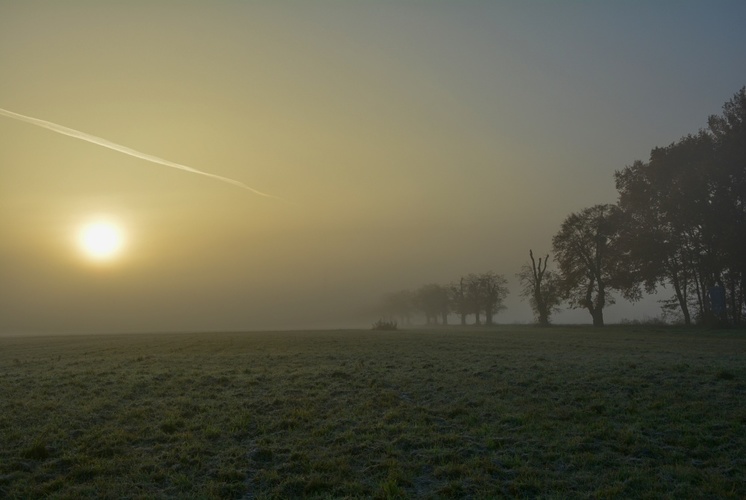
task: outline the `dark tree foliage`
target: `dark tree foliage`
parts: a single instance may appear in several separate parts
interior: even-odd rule
[[[560,285],[562,295],[569,303],[570,307],[587,309],[593,320],[594,326],[604,326],[603,309],[615,302],[610,292],[618,291],[631,300],[639,299],[640,291],[632,278],[623,248],[618,244],[623,215],[617,206],[607,204],[593,206],[569,215],[562,224],[560,230],[553,238],[553,247],[558,263],[561,275]]]
[[[714,205],[717,211],[717,229],[722,239],[720,243],[720,256],[722,260],[717,270],[722,274],[715,277],[717,283],[724,287],[728,296],[727,304],[730,321],[737,325],[742,324],[746,297],[746,87],[743,88],[724,104],[722,115],[710,116],[708,123],[714,146],[713,162],[714,178]]]
[[[663,306],[680,311],[686,324],[691,324],[694,315],[700,322],[726,321],[736,324],[742,323],[746,277],[746,86],[723,106],[723,115],[709,117],[709,128],[694,135],[689,135],[666,147],[653,149],[648,162],[638,161],[615,174],[620,206],[627,221],[620,235],[620,245],[626,249],[636,281],[650,292],[660,285],[671,286],[674,292],[674,300]],[[726,307],[717,318],[709,296],[716,287],[726,291]]]
[[[628,251],[637,282],[643,285],[650,293],[659,284],[670,284],[674,290],[676,302],[687,325],[692,321],[689,306],[691,295],[703,296],[703,272],[712,262],[712,252],[707,243],[713,239],[708,232],[709,207],[707,182],[700,176],[711,153],[711,141],[706,134],[701,133],[696,136],[687,136],[680,141],[665,148],[653,149],[649,163],[637,162],[616,174],[617,188],[620,194],[619,204],[625,215],[626,223],[622,228],[621,243]]]
[[[548,253],[542,260],[541,256],[537,262],[531,249],[529,252],[531,263],[523,265],[520,271],[517,275],[522,285],[521,295],[528,299],[537,321],[540,326],[549,326],[551,314],[557,310],[561,300],[558,280],[556,274],[547,269],[549,258]]]

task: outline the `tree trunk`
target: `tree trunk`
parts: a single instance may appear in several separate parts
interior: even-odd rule
[[[467,324],[466,320],[467,314],[462,312],[460,315],[460,322],[462,326],[465,326]]]
[[[605,303],[605,287],[599,279],[598,281],[598,291],[596,297],[596,301],[592,300],[592,280],[587,293],[587,308],[592,317],[594,327],[604,327],[603,310]]]
[[[604,325],[603,310],[605,306],[605,285],[599,277],[598,282],[598,290],[594,310],[591,314],[592,314],[594,327],[603,327]]]
[[[604,327],[603,308],[588,308],[591,314],[593,319],[593,327]]]
[[[539,313],[538,322],[540,326],[549,326],[549,320],[548,315],[546,309],[539,309]]]
[[[729,281],[729,294],[731,314],[732,322],[733,326],[738,326],[740,322],[740,310],[740,300],[738,300],[736,288],[736,280],[732,278]]]
[[[683,293],[680,285],[678,279],[673,278],[672,282],[679,305],[684,318],[685,325],[690,327],[691,323],[691,319],[686,298]]]
[[[699,273],[696,269],[694,272],[694,281],[697,300],[699,320],[703,322],[706,317],[706,309],[705,305],[703,285],[700,285],[701,282]]]
[[[740,295],[740,299],[738,303],[739,310],[743,305],[746,305],[746,270],[741,272]]]
[[[544,301],[542,297],[539,288],[534,295],[534,298],[536,306],[536,310],[538,314],[538,322],[539,326],[549,326],[549,309],[547,305]]]

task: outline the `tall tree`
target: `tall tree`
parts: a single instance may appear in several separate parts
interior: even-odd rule
[[[557,308],[561,301],[556,274],[547,269],[550,254],[538,259],[538,264],[531,249],[529,250],[530,264],[524,264],[517,275],[522,285],[521,295],[529,299],[530,305],[536,316],[536,320],[540,326],[549,326],[551,315]]]
[[[648,162],[637,162],[614,175],[620,196],[619,204],[629,221],[622,239],[639,274],[637,280],[649,290],[654,290],[657,285],[671,285],[675,294],[675,302],[688,325],[694,317],[701,322],[742,322],[746,305],[746,124],[746,86],[724,104],[722,114],[710,116],[707,128],[694,135],[689,135],[668,146],[653,149]],[[714,297],[722,296],[724,291],[726,299],[724,304],[713,303]]]
[[[615,289],[631,300],[639,297],[639,291],[625,267],[626,264],[623,253],[617,244],[618,231],[621,220],[621,211],[614,205],[607,204],[593,206],[569,215],[562,224],[560,230],[553,238],[553,248],[560,267],[562,292],[572,308],[583,308],[588,310],[593,320],[593,326],[604,326],[603,310],[608,305],[613,304],[614,300],[610,292]]]

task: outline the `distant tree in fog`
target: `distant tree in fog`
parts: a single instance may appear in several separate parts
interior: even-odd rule
[[[521,296],[528,298],[530,305],[536,316],[538,324],[542,326],[549,326],[551,314],[557,310],[561,300],[557,275],[547,268],[549,257],[548,253],[543,259],[539,258],[537,263],[531,250],[528,251],[532,263],[523,265],[517,276],[522,284]]]
[[[462,311],[467,311],[475,316],[475,325],[481,325],[481,314],[485,313],[485,324],[492,325],[494,320],[494,315],[504,308],[503,301],[508,294],[507,281],[503,275],[490,271],[480,274],[470,274],[464,277],[460,282],[465,292]]]
[[[509,292],[507,286],[507,280],[503,275],[497,274],[491,271],[479,275],[479,284],[484,298],[483,302],[485,314],[485,321],[487,325],[492,325],[494,321],[494,315],[505,308],[503,302]]]
[[[474,308],[470,300],[468,293],[468,283],[463,276],[458,283],[451,283],[449,286],[449,290],[453,311],[459,315],[461,325],[467,325],[466,317],[473,312]]]
[[[505,308],[503,302],[508,293],[507,281],[503,276],[490,271],[485,273],[468,275],[461,278],[457,284],[442,285],[433,283],[424,285],[413,292],[403,291],[387,294],[382,301],[381,312],[389,318],[398,318],[409,323],[415,311],[423,313],[426,324],[448,324],[448,316],[452,312],[459,314],[462,326],[466,324],[467,316],[473,314],[477,325],[482,324],[482,314],[484,314],[486,325],[492,325],[496,313]]]
[[[416,305],[415,294],[410,290],[402,290],[386,294],[383,298],[381,306],[381,311],[387,318],[396,318],[402,323],[411,324],[412,316],[416,310]]]
[[[481,315],[483,308],[484,297],[480,285],[478,275],[473,273],[461,278],[465,281],[466,287],[466,302],[469,312],[475,316],[474,323],[476,325],[481,325]]]
[[[427,324],[437,324],[439,317],[443,325],[447,324],[447,318],[449,311],[450,300],[449,291],[447,287],[437,284],[428,284],[419,288],[416,293],[416,302],[420,310],[424,313]]]

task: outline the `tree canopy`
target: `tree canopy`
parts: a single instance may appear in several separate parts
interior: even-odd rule
[[[622,228],[622,242],[635,269],[637,282],[650,291],[659,286],[672,286],[675,299],[666,305],[680,311],[686,324],[692,323],[692,307],[697,321],[741,324],[743,315],[746,266],[746,86],[723,106],[723,114],[710,116],[707,129],[686,136],[668,146],[653,149],[647,162],[638,161],[615,174],[616,186],[619,193],[619,205],[627,221]],[[725,304],[713,303],[713,295],[726,294]]]

